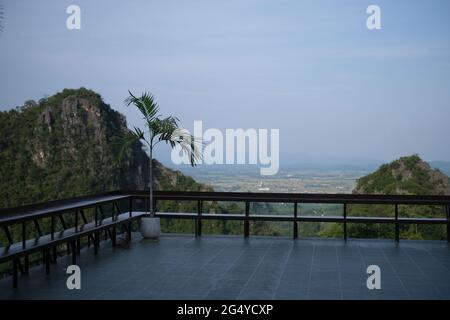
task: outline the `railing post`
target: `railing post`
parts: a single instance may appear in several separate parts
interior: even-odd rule
[[[245,203],[245,212],[244,229],[244,236],[245,238],[249,237],[249,210],[250,204],[247,200]]]
[[[51,219],[51,240],[54,240],[54,236],[55,226],[54,216],[52,214]]]
[[[7,238],[9,245],[12,245],[13,244],[13,240],[11,235],[9,231],[9,229],[7,225],[4,225],[3,228]]]
[[[343,205],[343,216],[344,221],[343,223],[344,239],[346,242],[347,238],[347,205],[345,202]]]
[[[129,201],[129,215],[130,219],[132,217],[133,203],[133,196],[130,196]],[[128,225],[127,236],[129,241],[131,241],[132,223],[132,221],[130,221],[129,223],[128,221]]]
[[[98,208],[100,215],[100,220],[99,225],[102,225],[102,222],[104,218],[104,214],[102,205],[99,205]]]
[[[447,240],[450,244],[450,204],[448,204],[444,207],[446,207],[447,225]]]
[[[82,219],[82,223],[83,225],[88,224],[88,222],[83,209],[80,209],[79,211]]]
[[[398,242],[399,242],[399,224],[398,217],[399,219],[398,214],[398,205],[396,202],[395,207],[395,241]]]
[[[132,217],[133,203],[133,198],[134,197],[130,196],[129,201],[129,215],[130,219]]]
[[[22,222],[22,248],[25,249],[26,247],[26,226],[25,222]]]
[[[64,230],[67,229],[67,226],[62,215],[63,214],[59,214],[59,218],[62,226]]]
[[[296,239],[298,238],[298,226],[297,222],[298,208],[298,203],[296,202],[294,202],[294,215],[293,232],[293,238]]]
[[[38,222],[37,219],[34,219],[33,222],[34,224],[39,237],[43,236],[42,231]]]
[[[75,232],[78,233],[78,210],[75,210]]]
[[[198,200],[197,203],[197,232],[196,236],[201,236],[202,234],[202,218],[201,220],[202,212],[202,200]]]
[[[114,222],[115,220],[115,206],[113,201],[112,206],[111,221]]]
[[[197,237],[198,237],[198,219],[199,218],[195,217],[194,222],[194,236]]]

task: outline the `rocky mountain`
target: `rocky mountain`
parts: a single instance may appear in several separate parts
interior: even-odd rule
[[[433,169],[428,163],[424,161],[417,155],[411,155],[413,156],[403,157],[388,164],[384,164],[376,171],[358,180],[354,193],[369,194],[398,194],[427,195],[450,195],[450,181],[448,177],[438,169]]]
[[[126,120],[124,116],[104,103],[100,95],[84,88],[78,89],[66,89],[52,96],[42,99],[38,102],[28,101],[22,106],[6,112],[0,112],[0,207],[7,207],[122,189],[148,189],[148,177],[149,159],[141,143],[136,143],[127,149],[123,158],[119,159],[122,139],[127,132]],[[197,183],[191,178],[178,171],[170,170],[154,159],[156,189],[175,190],[210,190],[205,186]]]

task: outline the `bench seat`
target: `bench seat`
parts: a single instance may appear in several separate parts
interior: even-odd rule
[[[26,255],[64,243],[78,239],[82,236],[86,236],[96,232],[129,222],[136,219],[146,214],[143,212],[133,212],[130,218],[129,211],[115,216],[114,221],[111,217],[99,220],[97,226],[92,222],[79,226],[77,232],[75,227],[69,228],[62,231],[55,232],[52,240],[51,234],[47,234],[34,239],[30,239],[25,242],[25,249],[23,246],[22,242],[18,242],[6,247],[0,248],[0,263],[15,258],[19,258]]]

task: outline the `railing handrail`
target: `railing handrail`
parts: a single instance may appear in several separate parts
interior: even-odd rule
[[[126,192],[119,190],[113,191],[95,194],[91,194],[80,196],[48,201],[42,202],[33,203],[19,206],[11,207],[0,208],[0,214],[13,214],[19,212],[24,212],[31,211],[42,208],[47,208],[58,205],[73,202],[85,200],[93,199],[105,196],[118,195],[122,195]]]
[[[113,193],[112,192],[94,196],[86,196],[60,200],[54,201],[47,203],[41,203],[34,205],[28,205],[19,207],[0,209],[0,225],[7,225],[17,223],[24,221],[56,215],[92,207],[99,204],[103,204],[113,202],[122,199],[126,199],[130,197],[130,195],[122,194],[121,192]]]
[[[310,193],[262,193],[240,192],[222,192],[168,191],[155,191],[154,196],[159,200],[189,200],[222,201],[277,202],[288,202],[292,203],[297,202],[309,203],[362,204],[371,204],[428,205],[445,205],[450,204],[450,196],[444,195],[425,195],[421,196],[411,195],[378,195],[356,194],[332,194]],[[140,197],[145,196],[149,193],[145,191],[128,191],[127,194]]]
[[[376,195],[354,194],[330,194],[308,193],[261,193],[239,192],[219,192],[185,191],[154,191],[155,200],[229,201],[244,202],[274,202],[297,203],[323,203],[346,204],[375,204],[398,205],[450,205],[450,196],[422,195],[424,196],[408,195]],[[94,206],[92,204],[106,203],[119,199],[125,199],[131,197],[148,197],[148,190],[120,190],[96,195],[90,195],[48,202],[10,208],[0,209],[0,225],[15,223],[81,209]]]

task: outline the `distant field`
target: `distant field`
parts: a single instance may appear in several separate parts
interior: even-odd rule
[[[225,171],[191,170],[189,173],[196,181],[210,185],[217,191],[238,192],[247,192],[326,193],[351,193],[356,184],[356,179],[371,172],[366,171],[346,170],[311,170],[289,169],[280,171],[278,175],[271,177],[263,177],[254,172],[241,170],[236,172]],[[299,215],[318,216],[341,216],[344,212],[341,204],[300,204],[298,208]],[[275,235],[292,236],[292,224],[283,222],[260,222],[257,228],[252,225],[250,229],[261,235]],[[251,206],[250,214],[276,214],[293,215],[294,208],[292,203],[267,203],[268,207],[262,207],[271,212],[256,210]],[[299,229],[300,236],[309,237],[328,236],[322,232],[331,224],[319,223],[302,223]]]
[[[291,169],[285,170],[274,176],[261,176],[253,172],[238,172],[231,174],[227,171],[209,171],[201,170],[197,171],[193,170],[188,173],[197,181],[210,185],[217,191],[232,192],[259,192],[324,193],[351,193],[356,184],[356,180],[360,177],[369,173],[365,171],[335,170],[306,170]]]

